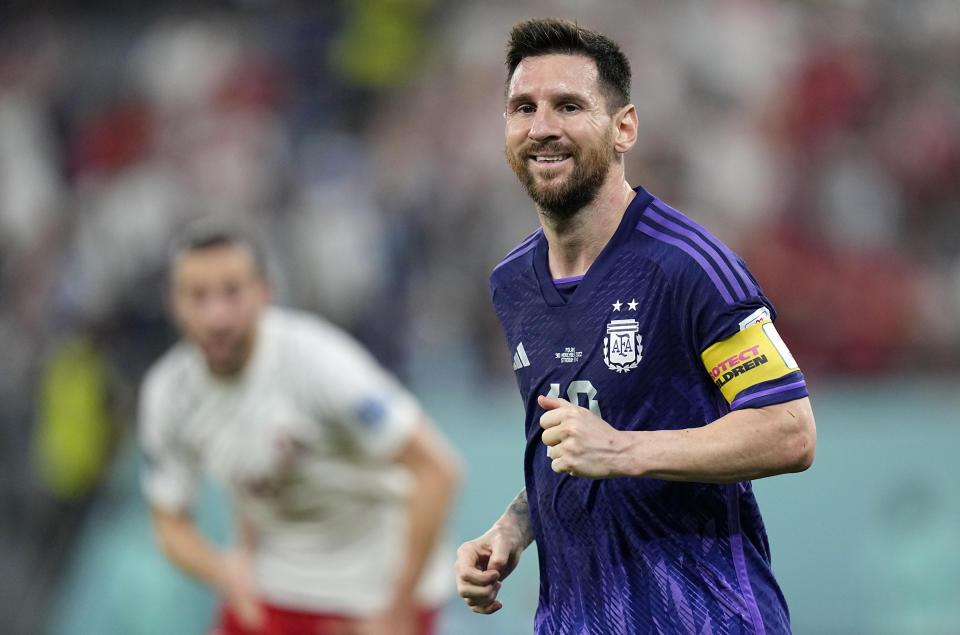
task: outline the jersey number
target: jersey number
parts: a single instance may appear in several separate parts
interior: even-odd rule
[[[566,397],[569,402],[575,405],[579,405],[588,409],[598,417],[602,418],[597,398],[597,391],[589,380],[578,380],[571,382],[566,392]],[[551,383],[549,392],[545,397],[552,398],[558,398],[560,395],[560,383]],[[585,403],[580,402],[583,394]]]

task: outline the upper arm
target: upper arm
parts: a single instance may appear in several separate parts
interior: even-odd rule
[[[172,509],[157,505],[151,504],[150,509],[151,520],[155,528],[180,524],[187,522],[192,522],[192,517],[186,510]]]
[[[747,407],[759,407],[805,397],[807,392],[805,381],[794,358],[778,333],[765,308],[760,308],[753,313],[759,317],[746,323],[741,322],[738,329],[730,335],[711,344],[701,352],[701,361],[711,380],[732,409]],[[742,320],[749,320],[749,315]]]
[[[429,471],[436,477],[454,483],[459,477],[459,462],[455,453],[439,432],[426,417],[421,417],[406,441],[400,448],[394,458],[395,462],[407,468],[413,472],[420,471]]]
[[[732,412],[726,416],[744,420],[743,433],[755,443],[767,446],[754,448],[756,453],[769,455],[772,459],[772,464],[776,466],[774,473],[793,472],[801,472],[812,466],[817,444],[817,428],[808,396],[755,408],[746,408]]]
[[[307,352],[303,377],[303,391],[307,394],[317,420],[327,422],[334,426],[362,456],[375,461],[391,461],[415,432],[419,421],[424,415],[419,403],[393,376],[381,367],[367,350],[344,333],[330,332],[312,342]]]
[[[704,259],[707,264],[688,261],[677,267],[679,279],[677,285],[681,305],[686,307],[682,320],[694,354],[706,374],[705,379],[711,383],[730,409],[755,408],[806,397],[808,393],[802,372],[774,325],[776,312],[743,262],[734,254],[721,245],[712,251],[716,261]]]
[[[816,424],[809,398],[803,397],[797,399],[773,404],[757,409],[767,419],[763,424],[775,427],[780,433],[781,452],[788,471],[797,472],[805,470],[813,464],[816,447]]]
[[[177,543],[179,537],[184,535],[184,529],[190,529],[194,527],[193,519],[187,511],[174,509],[151,504],[150,508],[151,516],[151,523],[156,540],[165,551]]]
[[[178,512],[188,511],[192,505],[199,480],[199,467],[195,459],[186,449],[177,434],[178,415],[174,406],[178,401],[165,377],[153,371],[147,377],[141,389],[138,410],[138,437],[145,461],[141,474],[141,487],[152,507]]]

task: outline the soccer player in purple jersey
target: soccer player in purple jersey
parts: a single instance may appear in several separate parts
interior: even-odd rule
[[[505,116],[506,158],[536,205],[541,226],[494,269],[490,282],[493,302],[513,355],[513,365],[526,410],[525,488],[486,534],[459,547],[456,570],[459,593],[475,613],[499,611],[498,590],[526,548],[535,539],[540,559],[540,600],[535,619],[536,634],[745,633],[789,633],[789,611],[771,569],[768,541],[749,480],[808,469],[814,458],[816,431],[804,378],[772,323],[777,314],[740,258],[700,226],[641,188],[626,182],[623,156],[637,141],[638,118],[630,99],[630,65],[616,44],[600,34],[560,20],[530,20],[514,26],[508,44]]]

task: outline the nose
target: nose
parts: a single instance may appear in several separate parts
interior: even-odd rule
[[[558,137],[560,132],[556,115],[551,108],[545,107],[538,107],[533,117],[528,135],[530,139],[541,142],[545,140]]]
[[[228,298],[217,295],[211,298],[202,313],[202,318],[204,326],[209,330],[216,331],[229,327],[232,321],[233,313],[232,304]]]

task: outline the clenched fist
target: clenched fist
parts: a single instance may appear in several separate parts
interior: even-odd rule
[[[551,466],[554,472],[593,479],[617,477],[625,474],[623,462],[629,441],[626,433],[617,430],[589,410],[571,403],[565,399],[539,396],[538,404],[547,411],[540,418],[540,425],[543,429],[542,440],[547,447],[547,455],[552,461]]]

